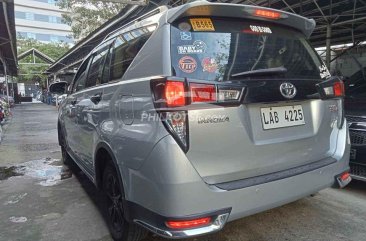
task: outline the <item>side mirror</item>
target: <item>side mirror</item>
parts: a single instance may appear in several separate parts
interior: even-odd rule
[[[68,83],[66,81],[62,81],[60,82],[56,82],[50,85],[49,88],[49,92],[51,92],[52,94],[56,94],[60,95],[68,93],[67,92]]]

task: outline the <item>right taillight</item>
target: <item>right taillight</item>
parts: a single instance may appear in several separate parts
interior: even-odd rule
[[[345,90],[344,89],[344,85],[343,81],[339,81],[341,82],[337,82],[333,84],[334,96],[337,97],[343,97],[344,95]]]
[[[343,97],[345,96],[345,92],[344,83],[339,77],[335,76],[336,77],[331,77],[328,79],[316,85],[316,87],[319,93],[321,99],[325,100],[328,99],[337,99],[337,104],[336,109],[338,113],[337,127],[339,128],[339,129],[343,127],[345,117],[344,116],[344,110]]]
[[[318,84],[317,83],[317,88],[321,98],[322,99],[340,98],[344,97],[345,90],[344,89],[344,84],[342,80],[337,77],[331,77],[329,79]]]

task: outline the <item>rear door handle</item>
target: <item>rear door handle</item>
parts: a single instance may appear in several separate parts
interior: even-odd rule
[[[101,101],[102,97],[102,92],[98,92],[100,93],[96,93],[94,96],[90,97],[90,100],[95,104],[97,104]]]

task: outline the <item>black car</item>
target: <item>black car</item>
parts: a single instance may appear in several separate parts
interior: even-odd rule
[[[346,87],[345,110],[350,132],[350,137],[352,146],[351,151],[350,160],[351,174],[354,180],[355,179],[366,181],[366,68],[362,71],[360,71],[351,76],[351,77],[346,83]]]

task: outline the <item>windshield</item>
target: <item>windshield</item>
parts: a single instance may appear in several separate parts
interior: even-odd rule
[[[302,34],[291,29],[286,29],[267,22],[243,20],[198,18],[194,19],[184,19],[172,25],[171,30],[171,53],[173,73],[179,77],[185,77],[204,80],[219,81],[226,81],[235,78],[257,78],[261,75],[267,78],[300,79],[319,79],[329,77],[329,72],[320,60],[316,53],[309,45],[305,38]],[[262,71],[266,69],[271,69],[271,71]]]

